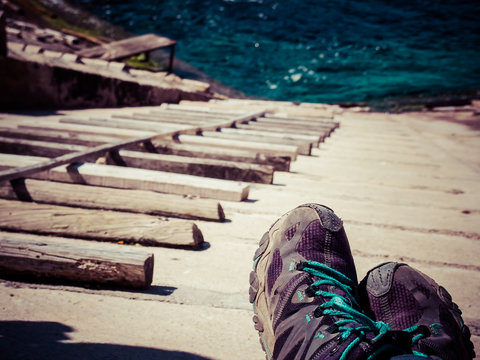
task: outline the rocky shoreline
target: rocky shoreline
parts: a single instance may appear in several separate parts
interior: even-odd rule
[[[124,38],[134,35],[119,27],[93,15],[66,0],[37,0],[33,1],[23,0],[3,0],[3,6],[9,17],[23,21],[30,22],[39,26],[51,28],[73,34],[83,40],[75,47],[77,49]],[[472,101],[480,98],[480,90],[454,93],[448,93],[437,96],[431,96],[401,97],[381,99],[365,102],[344,102],[337,104],[344,108],[359,107],[369,108],[373,111],[389,112],[396,113],[418,111],[427,111],[437,107],[466,106],[471,105]],[[212,91],[221,95],[234,98],[254,98],[224,84],[178,58],[175,58],[174,73],[182,78],[195,80],[208,83]],[[48,44],[54,50],[60,45]],[[162,61],[161,53],[157,58],[158,62]]]

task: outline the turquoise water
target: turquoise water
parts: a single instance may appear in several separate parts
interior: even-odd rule
[[[249,95],[284,100],[320,102],[372,101],[393,98],[413,98],[461,93],[480,89],[480,1],[364,0],[351,1],[289,0],[272,1],[264,0],[142,0],[75,0],[77,4],[105,19],[138,34],[153,32],[178,40],[176,55],[214,78]]]

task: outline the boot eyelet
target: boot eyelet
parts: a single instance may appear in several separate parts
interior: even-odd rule
[[[331,349],[329,355],[331,356],[335,354],[338,350],[339,349],[339,345],[338,344],[336,345],[335,346],[332,350]]]
[[[305,262],[301,262],[297,264],[296,265],[296,270],[301,271],[305,268],[306,265]]]
[[[309,297],[314,297],[315,295],[315,290],[310,287],[309,287],[305,289],[305,295]]]

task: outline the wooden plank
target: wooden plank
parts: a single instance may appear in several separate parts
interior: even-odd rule
[[[26,176],[37,179],[73,183],[128,189],[147,190],[180,195],[188,195],[230,201],[242,201],[247,199],[249,191],[248,184],[212,178],[207,179],[195,176],[119,166],[84,163],[77,163],[69,166],[64,165],[45,171],[32,173]],[[34,164],[46,158],[33,157],[5,154],[0,154],[0,167],[6,168],[18,166],[18,164]]]
[[[118,141],[118,138],[99,135],[85,134],[59,130],[53,130],[51,129],[47,130],[35,129],[35,130],[15,128],[0,128],[0,136],[19,139],[34,140],[68,144],[90,146],[97,146],[101,144],[110,143]]]
[[[271,138],[291,140],[300,140],[305,142],[309,142],[313,146],[318,146],[321,137],[317,136],[287,133],[285,134],[266,131],[253,130],[249,130],[238,128],[222,128],[220,132],[231,133],[235,133],[245,135],[250,135],[254,136]]]
[[[172,124],[183,124],[195,126],[202,126],[200,125],[207,122],[196,119],[181,117],[171,117],[169,116],[161,117],[154,115],[146,114],[134,113],[130,115],[119,114],[117,115],[112,115],[113,118],[117,118],[135,120],[149,121],[154,123],[161,124],[165,122]]]
[[[18,124],[18,128],[38,130],[45,130],[49,129],[56,130],[67,131],[78,134],[88,134],[115,137],[122,139],[146,136],[158,136],[159,134],[157,130],[149,131],[111,127],[111,123],[104,119],[105,123],[94,125],[84,125],[90,120],[80,119],[77,120],[83,124],[74,124],[56,121],[45,121],[23,120]],[[252,112],[233,118],[221,120],[217,122],[212,122],[198,126],[191,126],[181,125],[173,123],[167,126],[173,127],[165,131],[165,135],[169,135],[187,133],[196,133],[202,129],[209,130],[215,130],[222,127],[231,127],[238,123],[248,121],[264,114],[262,112]],[[65,118],[63,121],[71,121],[72,119]],[[124,122],[128,124],[133,122]]]
[[[234,126],[238,129],[246,130],[263,131],[263,132],[267,131],[273,134],[273,133],[285,135],[285,134],[304,135],[311,136],[315,136],[319,138],[319,142],[323,142],[327,136],[326,132],[322,131],[313,131],[306,129],[290,129],[279,127],[277,124],[275,127],[269,126],[252,121],[247,124],[242,124],[238,123]]]
[[[105,43],[104,38],[100,39],[100,36],[93,36],[77,31],[67,28],[62,28],[61,31],[63,33],[69,34],[78,38],[81,38],[89,41],[96,44],[101,45]]]
[[[215,131],[221,128],[226,127],[234,127],[238,123],[247,122],[257,118],[258,117],[263,116],[264,112],[262,111],[256,111],[258,112],[243,113],[235,117],[227,119],[219,120],[216,122],[209,123],[208,125],[204,124],[200,127],[195,129],[197,134],[200,131]],[[180,132],[177,134],[181,134]]]
[[[133,113],[131,118],[137,119],[141,119],[147,121],[178,123],[190,124],[192,125],[205,124],[218,123],[219,121],[223,121],[227,122],[231,119],[236,119],[233,117],[202,117],[192,116],[189,114],[180,114],[172,113],[169,111],[163,115],[153,114],[149,114]]]
[[[228,180],[271,184],[273,180],[273,167],[268,165],[262,165],[211,159],[205,159],[161,154],[136,152],[121,150],[119,152],[107,155],[107,163],[109,164],[155,170],[185,174]]]
[[[151,191],[119,189],[57,182],[28,179],[22,179],[9,182],[0,183],[0,197],[6,199],[29,201],[48,204],[97,209],[115,210],[189,219],[197,219],[221,222],[225,220],[225,215],[221,204],[214,200],[159,193]]]
[[[229,98],[228,99],[222,100],[213,99],[210,101],[212,105],[221,107],[222,106],[233,106],[237,107],[244,106],[263,106],[265,107],[280,106],[280,105],[289,107],[291,106],[296,107],[295,103],[291,101],[266,100],[254,99]]]
[[[154,140],[153,143],[157,152],[164,154],[178,155],[180,156],[222,160],[238,162],[242,162],[266,165],[272,166],[275,171],[289,171],[291,159],[289,156],[281,156],[270,154],[264,154],[257,152],[242,150],[237,150],[225,148],[218,148],[209,146],[205,146],[182,144],[171,141]]]
[[[99,57],[105,60],[115,60],[124,58],[162,48],[173,46],[176,44],[176,41],[153,34],[144,34],[146,35],[137,36],[86,49],[77,52],[78,55],[85,57]]]
[[[110,244],[98,244],[94,247],[90,242],[56,237],[50,237],[20,233],[0,232],[0,274],[11,276],[33,277],[43,279],[54,279],[76,283],[98,284],[131,288],[147,289],[151,284],[153,276],[154,260],[153,254],[145,250],[129,246],[121,246]]]
[[[272,127],[278,125],[284,127],[300,128],[304,129],[319,130],[317,129],[323,130],[327,129],[332,130],[335,128],[334,124],[323,123],[306,122],[298,121],[295,119],[277,119],[262,117],[255,120],[256,123],[267,124]]]
[[[230,127],[237,123],[248,121],[254,119],[259,116],[263,115],[263,112],[248,113],[244,112],[240,114],[232,114],[229,116],[207,117],[192,117],[190,113],[186,114],[179,113],[175,113],[172,111],[152,111],[151,114],[140,113],[126,114],[116,114],[112,115],[113,118],[117,118],[135,120],[151,121],[163,124],[167,123],[172,125],[177,124],[187,124],[199,130],[201,128],[207,127],[214,130],[219,127]]]
[[[272,107],[274,109],[278,101],[266,102],[261,102],[251,103],[242,99],[243,100],[237,101],[231,101],[231,99],[227,99],[219,100],[215,99],[211,99],[207,102],[205,102],[203,106],[210,111],[228,112],[229,111],[237,111],[246,109],[260,111],[272,111]],[[187,101],[183,100],[180,102],[180,106],[194,106],[199,108],[203,105],[198,101]]]
[[[255,122],[262,124],[267,124],[270,126],[280,126],[288,128],[294,128],[307,129],[315,131],[328,131],[328,135],[335,130],[336,126],[333,124],[323,123],[305,122],[297,121],[296,119],[286,120],[276,119],[261,117],[262,118],[257,118]]]
[[[269,131],[287,133],[291,132],[301,134],[315,134],[322,135],[326,137],[334,130],[330,128],[320,127],[316,127],[314,128],[306,126],[302,126],[283,124],[274,124],[258,121],[253,121],[248,123],[248,125],[257,130]]]
[[[221,139],[214,139],[201,136],[185,135],[181,135],[177,137],[180,143],[191,144],[224,148],[231,148],[239,150],[248,150],[266,154],[272,154],[284,156],[290,156],[292,160],[296,160],[296,156],[298,152],[298,146],[268,144],[256,142]]]
[[[310,155],[312,146],[310,142],[300,140],[282,139],[275,138],[241,134],[233,132],[215,131],[203,131],[202,136],[213,138],[222,139],[228,139],[241,141],[261,143],[270,144],[278,144],[296,146],[298,149],[298,154],[305,155]]]
[[[67,164],[97,156],[109,151],[118,149],[127,145],[136,144],[141,142],[150,141],[150,137],[138,138],[131,140],[127,140],[112,144],[99,145],[99,146],[82,151],[67,154],[50,159],[42,157],[32,157],[33,161],[29,164],[24,166],[12,165],[13,169],[9,169],[0,171],[0,182],[16,179],[40,172],[40,171],[47,170],[60,165]],[[17,156],[15,155],[7,155],[4,156]]]
[[[181,109],[171,108],[170,106],[167,108],[152,110],[150,112],[152,115],[160,117],[170,116],[195,118],[198,119],[225,119],[237,117],[242,115],[246,113],[245,111],[235,112],[225,113],[227,112],[203,111],[194,111]],[[172,103],[167,105],[173,105]]]
[[[124,119],[114,118],[92,118],[88,119],[78,118],[62,118],[59,122],[69,124],[75,124],[113,128],[118,129],[129,129],[138,131],[157,132],[170,132],[183,130],[191,128],[189,126],[180,124],[160,123],[161,122],[156,123],[138,120],[136,121],[132,121]]]
[[[298,106],[285,106],[281,104],[273,104],[273,112],[277,115],[285,116],[290,117],[315,117],[322,118],[333,119],[337,110],[341,108],[337,105],[332,105],[309,103],[302,103]]]
[[[305,123],[303,122],[310,123],[317,123],[331,125],[338,129],[340,124],[338,121],[334,121],[331,117],[317,116],[298,116],[285,114],[273,113],[265,113],[264,117],[279,120],[292,120],[298,122]]]
[[[203,235],[195,224],[187,220],[165,219],[148,215],[113,211],[74,208],[70,207],[0,199],[0,230],[69,237],[100,241],[116,242],[154,246],[199,247],[203,242]]]
[[[266,118],[279,119],[288,119],[293,120],[291,119],[306,121],[315,121],[320,122],[331,123],[335,121],[329,116],[325,116],[313,114],[309,116],[292,114],[279,112],[267,112],[265,115]]]
[[[214,121],[212,120],[207,122],[201,121],[203,122],[189,122],[190,127],[186,125],[188,124],[178,126],[183,122],[170,121],[172,120],[166,119],[167,120],[158,123],[174,127],[179,127],[183,130],[176,131],[176,134],[195,134],[203,130],[210,131],[214,131],[220,128],[226,127],[230,127],[234,126],[238,123],[247,122],[259,116],[263,116],[263,112],[253,112],[251,113],[243,113],[237,116],[223,119],[217,119]],[[113,117],[134,120],[136,121],[129,121],[130,124],[135,122],[138,120],[133,117],[129,115],[122,115],[120,114]]]
[[[104,126],[94,126],[82,125],[68,124],[50,121],[36,121],[26,120],[19,123],[18,128],[31,129],[50,130],[48,129],[66,131],[79,134],[104,135],[104,136],[115,137],[121,139],[130,139],[136,137],[141,137],[154,136],[156,132],[150,131],[142,131],[127,129],[117,129]]]
[[[160,117],[169,116],[182,118],[180,117],[186,117],[194,119],[208,119],[212,120],[219,119],[226,119],[240,116],[247,111],[236,113],[228,113],[206,112],[202,112],[185,110],[170,108],[164,108],[162,109],[151,110],[150,113],[151,115]]]
[[[195,101],[183,100],[178,104],[162,104],[161,107],[168,110],[172,110],[172,109],[191,112],[204,113],[223,115],[233,115],[237,114],[238,115],[244,112],[244,110],[234,109],[223,109],[215,106],[210,102]]]
[[[53,143],[49,142],[30,140],[6,138],[4,137],[0,137],[0,153],[19,154],[46,157],[55,157],[77,151],[83,151],[87,149],[86,147],[77,145]]]
[[[51,169],[52,167],[85,159],[99,154],[106,151],[115,150],[129,145],[150,142],[152,137],[159,136],[172,136],[175,134],[181,133],[183,131],[177,131],[174,133],[155,133],[143,132],[144,133],[149,135],[117,142],[119,143],[100,145],[81,152],[77,152],[60,156],[44,162],[30,165],[22,168],[11,169],[5,170],[0,172],[0,181],[4,181],[27,176],[36,172],[43,170]],[[207,130],[211,128],[216,129],[220,126],[232,126],[238,121],[247,121],[252,118],[259,116],[258,113],[251,113],[237,118],[232,121],[228,121],[226,125],[224,122],[212,125],[211,127],[207,127]],[[248,188],[244,188],[241,192],[241,200],[245,200],[248,195]],[[79,125],[68,125],[66,126],[80,127],[95,128],[95,127]],[[65,126],[65,124],[51,123],[50,125],[55,127],[61,125]],[[134,130],[116,129],[119,130],[130,131],[130,135],[135,132]],[[142,132],[136,131],[136,134],[143,133]],[[186,132],[191,131],[191,129],[187,129]],[[114,129],[105,128],[111,131]]]

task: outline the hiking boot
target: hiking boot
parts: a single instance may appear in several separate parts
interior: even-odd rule
[[[470,331],[463,321],[460,310],[456,304],[452,302],[452,297],[446,290],[429,277],[405,264],[390,262],[378,266],[370,271],[360,285],[361,299],[362,305],[369,313],[372,318],[389,324],[393,330],[402,330],[412,335],[412,348],[415,353],[429,355],[432,359],[453,360],[471,359],[475,357],[474,348],[470,340]]]
[[[254,269],[250,275],[250,301],[254,306],[254,324],[260,336],[260,341],[268,359],[367,359],[384,359],[391,355],[406,353],[399,346],[410,346],[410,337],[401,331],[400,338],[396,340],[386,324],[373,321],[361,312],[356,298],[357,284],[356,270],[342,222],[329,208],[315,204],[305,204],[291,211],[280,218],[260,240],[259,248],[254,255]],[[399,345],[392,345],[396,341]]]

